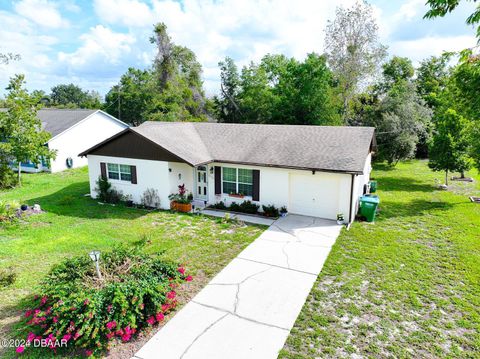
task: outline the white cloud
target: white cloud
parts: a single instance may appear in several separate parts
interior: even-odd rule
[[[467,48],[472,47],[476,45],[476,39],[474,36],[463,35],[459,36],[445,37],[430,36],[418,39],[405,41],[398,41],[391,44],[389,53],[410,58],[416,66],[422,60],[431,56],[436,56],[440,55],[445,51],[458,51]]]
[[[110,24],[120,24],[128,26],[138,26],[140,27],[153,24],[153,15],[148,5],[140,1],[134,0],[94,0],[94,8],[97,15],[104,21]]]
[[[50,28],[59,28],[69,26],[68,21],[64,20],[59,12],[56,4],[47,0],[22,0],[14,4],[14,8],[17,13],[22,16],[30,20],[39,25]]]
[[[72,67],[72,70],[78,70],[83,66],[106,64],[114,65],[119,63],[121,59],[131,52],[131,44],[135,42],[134,37],[128,34],[114,32],[108,28],[100,25],[91,28],[89,32],[80,36],[83,43],[75,52],[71,53],[60,52],[58,55],[59,60]]]

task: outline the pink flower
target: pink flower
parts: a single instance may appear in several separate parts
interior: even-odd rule
[[[155,323],[155,318],[152,316],[150,317],[146,320],[149,325],[154,325]]]
[[[30,332],[27,337],[27,342],[31,342],[36,338],[36,334],[32,332]]]
[[[122,329],[120,329],[116,331],[115,334],[115,335],[120,336],[122,336],[124,333]]]
[[[171,291],[167,293],[167,298],[170,299],[174,299],[176,297],[176,293],[175,291]]]
[[[25,348],[26,347],[22,345],[16,348],[16,353],[19,353],[20,354],[24,352]]]
[[[158,323],[159,322],[160,322],[164,320],[164,314],[160,312],[158,312],[155,317]]]
[[[164,313],[168,311],[170,309],[170,305],[168,304],[163,304],[161,307],[162,312],[164,312]]]
[[[189,282],[193,280],[193,277],[190,275],[186,277],[185,280],[185,281]]]
[[[72,335],[70,334],[65,334],[62,339],[68,342],[72,337]]]
[[[48,298],[47,296],[43,296],[41,299],[41,305],[43,305],[47,302]]]
[[[85,356],[89,357],[90,356],[94,353],[93,352],[92,350],[85,350]]]
[[[73,339],[75,340],[79,338],[81,335],[79,332],[76,332],[74,335]]]
[[[57,323],[58,321],[58,316],[56,316],[52,318],[54,323]]]
[[[112,305],[108,305],[107,310],[109,313],[112,311],[113,306]]]
[[[179,267],[178,269],[178,273],[179,271],[183,276],[185,273],[185,268],[181,267]]]
[[[107,329],[111,330],[111,329],[115,328],[117,324],[116,321],[110,321],[112,322],[108,322],[106,325]]]
[[[25,312],[25,317],[30,317],[33,313],[33,311],[31,310],[29,310]]]
[[[129,341],[131,337],[131,335],[129,334],[125,334],[121,336],[121,340],[125,342]]]
[[[133,334],[135,330],[130,328],[130,326],[128,326],[124,328],[124,333],[129,334]]]
[[[109,332],[111,333],[107,333],[106,336],[106,337],[109,341],[115,334],[114,332]]]
[[[34,316],[38,315],[38,313],[42,312],[38,309],[35,309],[33,315],[34,313]]]

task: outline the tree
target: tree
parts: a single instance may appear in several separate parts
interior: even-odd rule
[[[25,81],[23,75],[17,75],[10,80],[9,86],[6,89],[8,92],[5,103],[7,110],[6,112],[0,112],[0,133],[3,139],[0,143],[0,158],[3,160],[14,160],[18,165],[18,179],[20,184],[21,163],[31,161],[35,163],[39,162],[41,158],[49,159],[55,156],[54,152],[50,150],[45,145],[50,137],[49,133],[41,129],[42,125],[40,120],[37,116],[37,112],[40,107],[38,98],[31,96],[25,88]]]
[[[71,108],[90,108],[97,109],[101,107],[100,97],[98,93],[93,91],[91,92],[85,91],[78,86],[72,83],[70,84],[62,84],[52,87],[50,97],[52,106],[57,106]]]
[[[214,100],[215,104],[217,117],[220,122],[231,122],[235,123],[238,122],[241,115],[241,111],[239,105],[238,93],[239,93],[240,78],[237,67],[233,59],[227,56],[224,61],[219,62],[221,87],[221,91],[219,96],[216,96]]]
[[[448,13],[452,12],[459,4],[461,0],[427,0],[426,4],[431,8],[423,17],[429,19],[439,17],[444,17]],[[473,26],[480,23],[480,5],[477,5],[475,11],[466,18],[466,23]],[[477,37],[480,41],[480,26],[477,26]],[[477,0],[472,0],[475,2]]]
[[[18,61],[22,58],[21,57],[19,54],[7,53],[0,53],[0,64],[4,64],[7,65],[12,61]]]
[[[403,81],[411,81],[414,75],[414,68],[412,64],[411,60],[405,57],[393,56],[391,60],[386,63],[382,66],[383,70],[383,80],[380,85],[380,91],[387,92],[393,87],[397,84]]]
[[[149,117],[149,110],[155,93],[154,88],[154,79],[152,73],[148,70],[142,70],[133,68],[129,68],[126,74],[122,75],[119,85],[115,85],[106,95],[104,108],[107,112],[125,122],[132,125],[137,126],[144,122]]]
[[[430,108],[434,109],[440,105],[440,101],[441,95],[445,88],[449,77],[448,62],[449,58],[446,56],[441,56],[437,57],[433,56],[422,61],[416,72],[417,74],[416,82],[417,91]]]
[[[233,60],[229,59],[221,63],[222,94],[215,102],[220,121],[225,122],[256,123],[309,125],[325,125],[340,124],[339,110],[332,87],[332,75],[327,66],[325,57],[312,52],[303,62],[281,55],[265,55],[258,64],[252,63],[242,69],[239,75]]]
[[[332,69],[339,83],[342,106],[342,116],[344,123],[348,123],[351,114],[350,107],[351,102],[362,83],[373,77],[386,54],[386,47],[380,44],[378,40],[378,26],[373,15],[373,8],[365,2],[358,1],[353,7],[348,9],[341,7],[337,7],[335,19],[327,23],[325,42],[325,50],[330,68]]]
[[[448,185],[448,172],[460,172],[463,178],[463,173],[471,168],[472,162],[469,156],[469,136],[468,132],[469,126],[468,120],[458,114],[453,110],[449,108],[441,117],[437,119],[436,127],[431,144],[430,149],[429,167],[435,171],[445,171],[445,184]]]

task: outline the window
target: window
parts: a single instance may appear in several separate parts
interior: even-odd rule
[[[108,163],[108,178],[111,179],[126,181],[131,182],[132,178],[131,170],[131,166],[129,165],[124,165],[114,164]]]
[[[223,167],[222,170],[223,176],[222,174],[223,193],[230,194],[232,193],[241,194],[248,196],[252,196],[253,192],[253,171],[249,169],[239,169],[235,168]]]

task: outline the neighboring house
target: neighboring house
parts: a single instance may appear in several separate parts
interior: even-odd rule
[[[168,195],[178,191],[178,185],[185,184],[187,189],[193,193],[195,199],[210,204],[223,201],[227,204],[249,200],[259,204],[285,206],[292,213],[334,219],[338,213],[344,214],[345,218],[352,222],[357,209],[359,196],[363,195],[371,170],[371,154],[375,147],[374,127],[344,127],[202,123],[144,122],[141,126],[127,129],[80,154],[88,157],[91,195],[96,198],[96,182],[100,176],[108,178],[116,189],[131,195],[135,202],[139,202],[145,190],[151,188],[158,190],[162,208],[169,208]],[[244,198],[238,198],[238,194],[243,194]]]
[[[112,116],[100,110],[70,109],[43,109],[38,111],[37,115],[42,123],[42,128],[51,134],[51,138],[46,145],[51,149],[56,150],[56,158],[49,163],[44,161],[37,165],[31,162],[27,163],[22,163],[22,171],[27,172],[38,172],[45,171],[58,172],[70,168],[85,166],[88,164],[87,159],[77,156],[79,152],[83,151],[125,129],[129,126]]]

